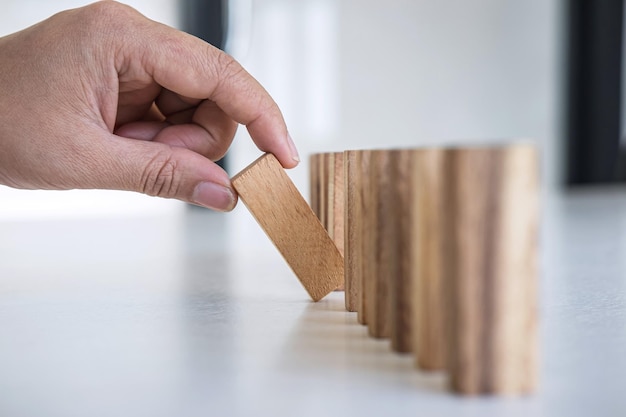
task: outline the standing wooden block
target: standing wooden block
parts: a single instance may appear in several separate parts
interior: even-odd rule
[[[360,183],[359,166],[361,157],[359,151],[345,151],[343,156],[344,174],[344,237],[344,265],[345,287],[345,306],[348,311],[357,311],[357,298],[360,292],[361,264],[360,253],[362,246],[362,204],[359,198],[362,193],[360,189]]]
[[[312,191],[311,196],[312,208],[315,213],[343,256],[344,250],[344,183],[343,160],[343,152],[338,153],[329,153],[315,154],[311,156],[310,182]],[[339,290],[344,290],[344,283],[336,289]]]
[[[312,154],[309,158],[310,191],[310,205],[315,215],[320,219],[320,191],[321,183],[320,179],[319,162],[320,154]]]
[[[335,237],[334,232],[335,213],[334,208],[334,189],[335,167],[335,153],[326,153],[322,156],[325,158],[325,181],[326,205],[325,209],[326,217],[326,221],[324,225],[331,238],[334,242]]]
[[[338,153],[325,153],[320,155],[323,160],[323,189],[325,206],[324,225],[333,240],[342,254],[344,250],[344,183],[343,160],[343,152]]]
[[[515,145],[510,147],[492,148],[456,149],[449,151],[448,170],[444,187],[446,191],[444,244],[446,256],[445,284],[446,288],[446,306],[449,312],[447,365],[452,389],[463,394],[495,393],[500,394],[520,394],[534,391],[537,378],[537,299],[536,295],[537,277],[536,262],[538,238],[538,159],[534,147],[526,145]]]
[[[397,251],[396,244],[397,240],[395,234],[396,228],[394,222],[398,219],[394,213],[393,198],[392,155],[394,151],[372,150],[370,170],[370,194],[368,199],[371,210],[366,213],[365,239],[366,245],[364,279],[367,309],[367,325],[370,336],[377,338],[386,338],[390,336],[389,297],[389,282],[396,272],[397,260],[396,255]]]
[[[273,154],[265,154],[234,177],[232,183],[241,199],[281,253],[314,301],[318,301],[343,283],[343,258],[309,206],[289,178]]]
[[[320,183],[319,190],[319,213],[318,217],[323,227],[327,230],[328,221],[327,220],[328,182],[328,161],[327,154],[319,154],[318,159],[318,175]]]
[[[411,223],[410,232],[413,239],[407,245],[411,246],[409,260],[413,279],[411,289],[413,304],[412,336],[417,365],[422,369],[429,370],[444,369],[446,347],[444,330],[445,320],[444,316],[448,308],[443,299],[443,276],[446,259],[443,252],[442,234],[445,220],[444,189],[446,171],[444,162],[446,154],[445,149],[423,149],[414,151],[409,180],[411,191],[410,199],[412,208],[410,213]]]
[[[348,244],[354,259],[354,272],[350,279],[355,285],[357,313],[357,319],[360,324],[367,325],[368,310],[366,280],[370,280],[370,263],[369,254],[373,250],[370,246],[373,242],[369,234],[368,223],[369,214],[372,209],[370,205],[371,183],[371,177],[370,172],[372,151],[368,150],[355,151],[355,164],[353,172],[348,180],[354,188],[353,193],[354,198],[350,204],[350,210],[356,210],[351,214],[347,215],[346,219],[352,223],[355,229],[354,236]]]
[[[412,289],[415,274],[413,250],[415,245],[412,227],[414,220],[414,210],[411,199],[416,190],[412,181],[411,173],[414,166],[414,150],[400,150],[389,152],[390,164],[389,169],[391,177],[390,192],[386,198],[390,199],[389,209],[382,214],[387,217],[385,225],[394,229],[382,235],[381,247],[390,248],[395,252],[387,259],[394,264],[380,265],[388,270],[390,336],[392,349],[397,352],[411,352],[413,344],[413,310],[415,306]]]
[[[332,184],[332,194],[328,197],[332,199],[331,205],[333,207],[328,210],[333,212],[332,217],[332,221],[329,225],[329,229],[333,229],[331,235],[337,247],[342,255],[344,254],[344,225],[345,221],[344,216],[345,197],[344,182],[344,161],[343,152],[332,153],[332,173],[330,180]]]
[[[343,152],[338,153],[331,153],[327,155],[329,172],[328,173],[328,203],[327,207],[328,215],[328,222],[327,229],[331,237],[341,254],[344,255],[344,183],[343,160]],[[340,291],[345,291],[345,282],[335,290]]]

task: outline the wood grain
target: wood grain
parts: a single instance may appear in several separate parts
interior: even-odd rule
[[[328,161],[327,154],[320,154],[318,161],[318,175],[320,183],[319,190],[319,219],[324,228],[328,230],[327,210],[328,204]]]
[[[334,164],[335,157],[335,153],[324,153],[323,157],[325,161],[324,166],[325,171],[324,175],[325,185],[325,199],[326,203],[325,210],[325,221],[324,225],[331,238],[335,241],[334,231],[335,233],[334,225],[335,221],[334,200],[334,196],[335,162]]]
[[[412,333],[413,329],[413,309],[415,308],[412,290],[414,270],[412,250],[414,246],[414,241],[412,232],[413,212],[411,197],[414,193],[414,189],[411,179],[411,171],[413,167],[414,151],[410,150],[400,150],[389,152],[391,181],[390,194],[387,198],[391,199],[388,210],[384,215],[388,217],[387,226],[395,229],[382,236],[393,240],[380,243],[385,247],[390,247],[394,252],[389,260],[394,265],[387,265],[389,276],[389,312],[391,347],[395,352],[411,352],[413,343]]]
[[[389,315],[390,305],[389,283],[396,270],[397,265],[396,258],[397,250],[396,246],[395,225],[396,218],[393,214],[393,178],[391,174],[392,162],[391,155],[393,151],[377,150],[372,152],[370,170],[370,192],[368,200],[371,209],[366,212],[365,241],[365,261],[364,280],[366,296],[368,333],[374,338],[388,338],[390,334],[390,319]]]
[[[310,156],[311,166],[310,170],[311,198],[311,207],[328,233],[342,255],[344,254],[344,183],[343,160],[343,152],[337,153],[326,153],[314,154]],[[344,283],[337,288],[338,291],[344,291]]]
[[[354,312],[358,309],[358,298],[360,294],[361,268],[362,228],[362,209],[358,191],[360,186],[360,155],[359,151],[345,151],[343,157],[344,179],[345,183],[344,188],[344,260],[345,282],[345,304],[346,310]]]
[[[495,148],[455,149],[450,151],[444,188],[446,192],[444,245],[446,260],[444,279],[446,303],[449,315],[447,334],[448,353],[446,363],[450,376],[451,389],[462,394],[523,394],[535,390],[537,378],[537,299],[536,295],[537,277],[536,263],[538,232],[538,160],[536,150],[529,144]]]
[[[343,258],[317,218],[279,163],[272,154],[264,154],[232,179],[232,183],[244,203],[283,256],[314,301],[318,301],[343,283],[344,276],[343,265]]]
[[[343,152],[336,153],[333,153],[332,192],[332,202],[333,220],[328,229],[333,229],[332,236],[333,240],[342,255],[344,254],[345,239],[344,234],[344,226],[345,222],[344,215],[345,198],[344,175],[344,161]]]
[[[309,168],[310,190],[310,205],[315,215],[320,219],[320,191],[321,183],[320,179],[319,162],[320,154],[312,154],[309,158]]]
[[[446,220],[443,214],[444,208],[445,158],[446,154],[444,149],[422,149],[413,152],[413,159],[409,181],[411,185],[411,237],[412,235],[410,260],[413,280],[411,288],[413,303],[412,319],[413,343],[417,366],[426,370],[438,370],[444,368],[446,347],[444,330],[446,306],[443,297],[443,278],[445,263],[442,238],[443,224]]]
[[[356,259],[354,262],[358,264],[356,275],[352,280],[356,284],[357,300],[357,319],[359,323],[365,325],[367,324],[368,306],[366,282],[371,274],[370,265],[369,253],[374,249],[369,247],[373,242],[368,234],[368,224],[369,212],[373,209],[370,205],[371,183],[370,169],[371,163],[372,151],[369,150],[355,151],[355,161],[356,165],[354,169],[355,173],[352,181],[354,185],[354,199],[353,206],[358,214],[349,218],[355,218],[355,239],[349,244],[354,246],[354,255]]]
[[[327,207],[327,221],[326,228],[328,232],[341,254],[344,255],[344,183],[343,160],[343,152],[337,153],[329,153],[325,154],[327,161]],[[335,290],[342,291],[345,289],[345,282]]]

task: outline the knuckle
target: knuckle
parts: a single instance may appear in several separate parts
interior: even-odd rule
[[[143,193],[148,195],[169,198],[173,198],[177,196],[181,185],[181,177],[179,168],[176,160],[168,153],[162,152],[155,155],[147,164],[142,175],[139,190]]]
[[[216,87],[211,99],[215,101],[225,100],[229,99],[228,95],[233,91],[238,91],[245,96],[250,105],[258,107],[259,103],[263,104],[265,91],[258,85],[254,79],[244,68],[240,63],[231,56],[221,51],[213,58],[214,66],[214,71],[216,82]]]
[[[83,17],[92,21],[97,21],[114,19],[135,14],[137,12],[131,7],[113,0],[103,0],[90,4],[82,9]]]
[[[101,40],[109,36],[121,36],[134,26],[131,22],[135,21],[139,14],[136,10],[129,6],[112,0],[102,0],[77,10],[79,14],[77,20],[81,28],[91,34],[96,34],[96,37]]]
[[[246,73],[244,69],[233,57],[228,54],[220,51],[217,55],[215,62],[216,62],[216,71],[219,80],[223,83],[234,83],[237,79],[241,78],[241,75]]]
[[[228,75],[234,72],[238,72],[241,67],[235,59],[230,55],[221,51],[217,56],[217,62],[220,69],[223,74]]]

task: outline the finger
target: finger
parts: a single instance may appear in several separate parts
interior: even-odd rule
[[[118,98],[118,105],[116,122],[118,126],[132,121],[141,119],[146,120],[162,120],[163,116],[153,102],[158,95],[162,88],[156,82],[152,82],[148,86],[132,91],[120,91]]]
[[[211,149],[210,157],[215,160],[220,159],[225,155],[232,142],[238,126],[238,124],[229,116],[215,103],[206,99],[199,106],[193,116],[193,122],[197,125],[202,127],[209,134]]]
[[[190,109],[171,116],[167,122],[134,122],[121,126],[115,131],[116,135],[134,139],[158,142],[191,150],[215,161],[220,159],[224,156],[231,144],[238,125],[213,103],[207,100],[198,109]]]
[[[86,149],[89,155],[76,163],[80,166],[75,170],[80,177],[76,181],[82,189],[85,185],[94,188],[129,190],[166,198],[173,198],[221,211],[229,211],[236,205],[237,199],[236,194],[232,189],[228,175],[224,170],[208,159],[190,150],[152,141],[130,140],[105,132],[92,132],[92,136],[100,137],[100,140],[92,140]]]
[[[294,167],[300,159],[288,133],[282,114],[274,101],[261,85],[232,58],[216,48],[194,37],[156,23],[151,25],[138,25],[135,29],[146,32],[124,45],[126,62],[136,60],[136,56],[142,56],[145,70],[163,87],[185,97],[212,100],[232,119],[247,126],[253,140],[261,150],[273,153],[285,168]],[[128,65],[119,66],[118,71]]]
[[[233,135],[227,140],[215,137],[201,126],[194,124],[185,124],[181,125],[175,125],[169,126],[161,131],[154,137],[153,141],[175,147],[179,147],[188,149],[214,161],[221,159],[225,154],[232,140]]]
[[[219,152],[214,151],[213,139],[206,130],[199,126],[194,124],[172,125],[168,123],[142,122],[133,122],[120,127],[114,133],[119,136],[124,138],[147,141],[153,141],[175,147],[185,148],[202,155],[212,160],[217,160],[224,156]]]
[[[191,108],[169,116],[167,121],[173,125],[162,132],[153,140],[175,146],[181,146],[195,151],[213,160],[219,160],[225,155],[233,140],[238,124],[213,102],[205,99],[197,108]]]
[[[194,108],[199,105],[202,99],[185,97],[171,91],[167,89],[163,89],[160,95],[156,98],[155,103],[161,113],[167,117],[173,114]]]
[[[170,125],[168,122],[160,122],[140,121],[125,124],[116,129],[114,133],[119,136],[134,139],[148,141],[152,140],[162,131]]]

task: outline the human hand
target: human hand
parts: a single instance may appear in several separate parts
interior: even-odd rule
[[[92,188],[130,190],[161,197],[174,198],[219,210],[232,210],[237,199],[227,174],[213,162],[224,155],[232,142],[238,123],[245,124],[253,140],[261,150],[273,153],[286,169],[297,165],[299,158],[277,105],[259,83],[229,56],[199,39],[147,19],[131,8],[112,1],[104,1],[81,8],[62,12],[32,27],[0,39],[0,184],[26,189],[55,189]]]

